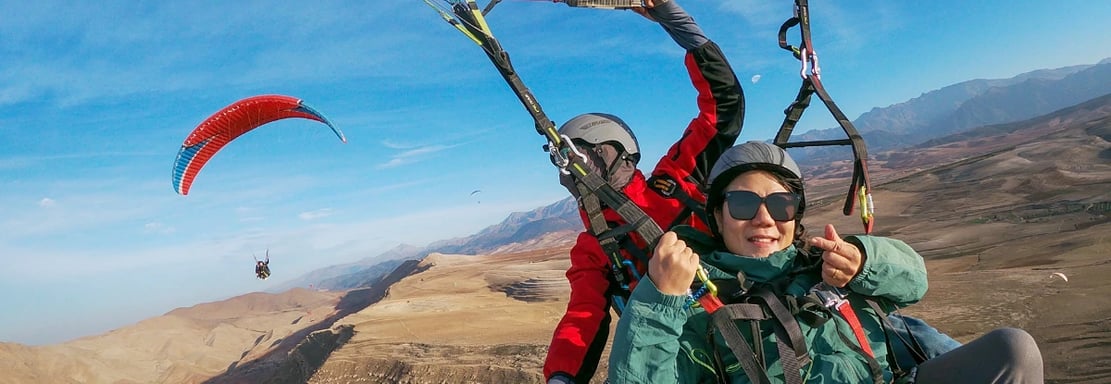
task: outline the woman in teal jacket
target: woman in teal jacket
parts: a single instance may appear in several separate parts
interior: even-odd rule
[[[889,334],[883,329],[886,312],[918,302],[928,289],[924,260],[902,241],[874,236],[839,237],[833,225],[826,225],[823,236],[801,241],[804,231],[800,221],[805,208],[801,171],[783,149],[763,142],[748,142],[726,150],[710,172],[707,209],[711,212],[712,239],[679,228],[662,237],[649,264],[649,272],[634,291],[618,324],[609,365],[610,383],[862,383],[915,382],[915,372],[905,372],[889,361]],[[917,369],[917,383],[1042,382],[1042,360],[1032,337],[1019,329],[996,330],[962,347],[921,364]],[[715,281],[720,289],[715,296],[710,288]],[[711,296],[726,302],[721,309]]]

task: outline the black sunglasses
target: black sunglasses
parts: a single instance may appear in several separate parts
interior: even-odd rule
[[[769,214],[774,220],[782,222],[794,220],[800,204],[800,196],[794,193],[786,192],[771,193],[764,198],[751,191],[731,191],[724,194],[724,199],[729,209],[730,216],[737,220],[750,220],[755,217],[761,204],[765,205]]]

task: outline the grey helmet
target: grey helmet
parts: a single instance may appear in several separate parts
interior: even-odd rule
[[[626,153],[635,159],[639,159],[639,147],[634,134],[625,122],[616,116],[602,113],[586,113],[575,117],[565,123],[558,129],[558,133],[567,136],[573,140],[577,139],[593,145],[609,142],[617,142]]]
[[[802,176],[800,168],[784,149],[778,146],[764,142],[756,141],[750,141],[732,147],[724,151],[712,168],[708,178],[707,213],[713,215],[723,202],[724,190],[734,178],[742,173],[753,170],[763,170],[771,172],[782,178],[786,183],[791,191],[800,195],[800,205],[795,219],[797,223],[801,221],[806,205]],[[711,219],[709,224],[713,232],[717,236],[716,219]],[[796,240],[801,234],[802,225],[797,225]]]
[[[622,191],[629,183],[636,172],[636,165],[640,158],[639,147],[634,134],[625,122],[613,115],[601,113],[587,113],[575,117],[565,123],[558,129],[558,134],[566,136],[588,159],[587,166],[590,172],[599,175],[616,191]],[[579,192],[574,181],[569,175],[561,174],[560,182],[574,197],[579,198]]]

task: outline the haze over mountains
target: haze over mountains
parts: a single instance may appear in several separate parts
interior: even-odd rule
[[[924,93],[916,98],[886,107],[876,107],[852,121],[865,140],[871,154],[902,148],[981,126],[1020,121],[1045,114],[1111,93],[1111,59],[1105,59],[1097,64],[1031,71],[1008,79],[987,80],[981,79],[967,81]],[[790,141],[837,139],[845,138],[840,126],[798,135]],[[814,162],[827,161],[831,158],[847,158],[846,151],[824,149],[818,150],[807,150],[795,156],[805,163],[808,157],[815,157]],[[829,114],[815,97],[806,114]]]
[[[1111,350],[1109,278],[1111,267],[1111,151],[1111,61],[1096,65],[1037,71],[1006,80],[975,80],[933,91],[908,102],[870,111],[855,122],[870,142],[878,234],[905,240],[927,259],[932,285],[925,301],[906,310],[964,341],[997,326],[1020,326],[1033,333],[1045,355],[1048,382],[1111,382],[1111,374],[1103,366]],[[296,289],[276,294],[256,293],[177,310],[104,334],[39,348],[0,342],[0,383],[153,382],[352,382],[467,382],[500,383],[537,382],[548,338],[566,303],[567,249],[581,225],[573,200],[563,200],[531,212],[519,213],[472,236],[438,242],[425,247],[402,246],[389,253],[356,263],[317,270],[290,284],[333,289],[329,291]],[[840,214],[839,205],[850,163],[813,158],[803,161],[812,200],[808,224],[832,222],[854,233],[860,222]],[[1087,92],[1095,94],[1041,113],[1030,112]],[[1067,284],[1047,278],[1057,270],[1071,277]],[[874,142],[872,136],[887,136],[891,145]]]
[[[424,248],[403,244],[382,254],[354,263],[328,267],[314,271],[280,287],[281,290],[313,284],[318,287],[329,289],[349,289],[363,286],[390,271],[403,260],[419,258],[432,253],[455,254],[476,254],[505,253],[514,251],[546,248],[563,244],[573,240],[583,226],[574,200],[569,197],[555,203],[527,212],[517,212],[510,215],[504,220],[470,236],[433,242]]]

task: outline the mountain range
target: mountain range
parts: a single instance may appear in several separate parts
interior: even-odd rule
[[[1043,115],[1111,93],[1111,57],[1094,64],[1035,70],[1007,79],[979,79],[962,82],[924,93],[920,96],[891,106],[874,108],[852,121],[864,137],[872,159],[908,158],[899,150],[920,146],[929,146],[996,133],[1001,124],[1012,123]],[[569,241],[583,228],[575,200],[569,198],[526,212],[515,212],[502,221],[470,236],[439,241],[422,247],[403,244],[387,252],[352,263],[319,269],[278,288],[283,289],[311,284],[328,289],[348,289],[365,286],[407,259],[417,259],[431,253],[460,254],[490,254],[540,248]],[[792,154],[800,163],[818,195],[840,193],[844,186],[840,182],[852,172],[845,162],[851,152],[837,149],[793,149]],[[837,139],[845,135],[839,127],[804,133],[790,141]],[[879,164],[872,171],[876,179],[884,179],[889,168]],[[922,160],[917,165],[934,164],[948,159]],[[810,109],[823,109],[824,105],[814,102]],[[904,165],[898,167],[905,172],[916,168]],[[806,113],[827,113],[821,110],[813,110]]]
[[[928,92],[910,100],[885,107],[874,108],[853,120],[853,124],[864,138],[870,152],[876,153],[908,147],[927,141],[981,126],[1020,121],[1045,114],[1111,93],[1111,57],[1096,64],[1037,70],[1021,74],[1008,79],[981,79],[965,81]],[[814,148],[791,153],[801,162],[826,162],[849,157],[848,151],[824,148]],[[798,134],[790,142],[802,141],[842,139],[845,135],[840,126]],[[813,100],[807,114],[827,113],[823,105]]]
[[[569,197],[549,205],[525,212],[514,212],[501,222],[488,227],[473,235],[434,242],[424,247],[402,244],[384,253],[352,263],[331,266],[313,271],[278,287],[273,291],[277,292],[296,287],[314,286],[325,289],[342,290],[368,286],[406,260],[420,259],[431,253],[456,254],[482,254],[501,253],[549,247],[570,242],[583,228],[576,201]]]

